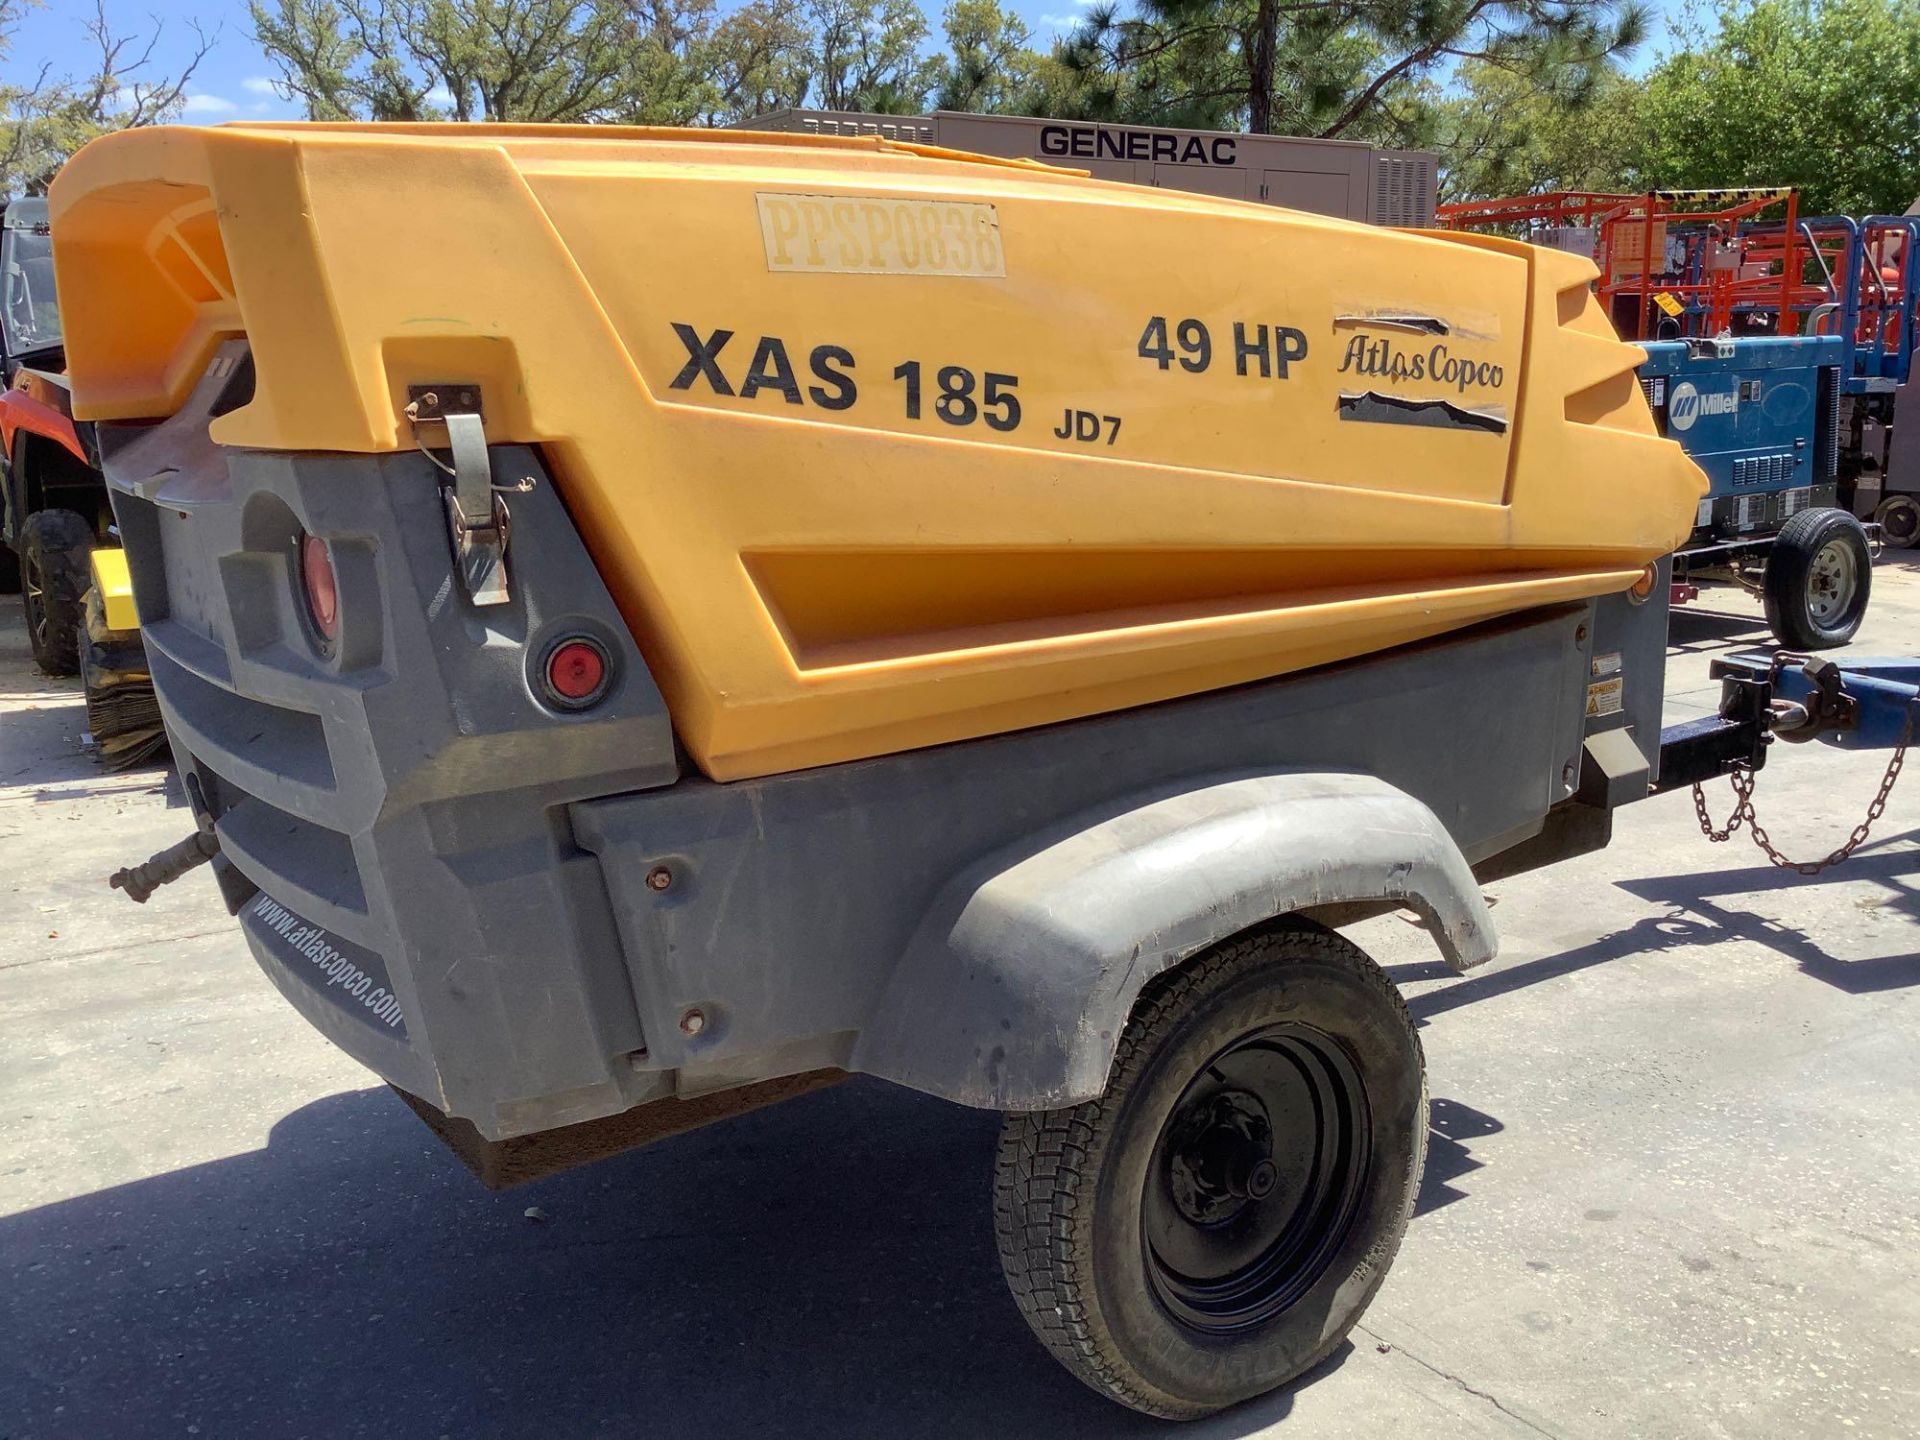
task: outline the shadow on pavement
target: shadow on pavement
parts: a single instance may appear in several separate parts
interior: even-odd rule
[[[998,1120],[878,1082],[855,1082],[502,1195],[484,1193],[384,1089],[348,1092],[306,1106],[277,1123],[264,1148],[0,1219],[0,1272],[11,1314],[0,1351],[1,1434],[98,1437],[161,1433],[242,1434],[570,1436],[636,1430],[654,1440],[751,1434],[823,1436],[1166,1436],[1166,1426],[1116,1408],[1076,1384],[1033,1341],[1003,1288],[991,1233],[988,1179]],[[1920,956],[1839,962],[1802,933],[1721,904],[1718,897],[1821,882],[1757,867],[1620,882],[1631,894],[1676,908],[1575,948],[1419,993],[1408,1004],[1422,1026],[1455,1009],[1631,956],[1738,939],[1768,944],[1818,978],[1855,993],[1920,983]],[[1455,1099],[1435,1098],[1418,1216],[1468,1198],[1474,1142],[1502,1132],[1500,1120]],[[1861,851],[1838,876],[1882,880],[1900,911],[1915,916],[1920,852],[1905,835]],[[1182,1432],[1197,1437],[1245,1435],[1285,1417],[1293,1400],[1281,1393]],[[1400,982],[1437,978],[1437,965],[1390,966]]]
[[[88,721],[84,697],[77,681],[49,679],[33,674],[26,689],[0,688],[0,726],[5,726],[6,744],[0,755],[0,791],[38,804],[89,798],[100,793],[160,788],[169,784],[172,770],[164,759],[116,771],[106,768],[86,738]],[[0,687],[13,684],[13,680],[0,679]],[[0,647],[0,663],[6,658],[4,647]]]
[[[1807,932],[1715,901],[1719,898],[1840,882],[1878,881],[1886,893],[1879,907],[1920,921],[1920,829],[1865,845],[1840,866],[1814,878],[1766,865],[1613,882],[1640,899],[1673,907],[1671,914],[1647,917],[1571,950],[1497,968],[1408,998],[1408,1008],[1421,1027],[1447,1012],[1614,961],[1670,949],[1743,940],[1763,945],[1795,961],[1806,973],[1849,993],[1870,993],[1920,984],[1920,954],[1909,953],[1845,960],[1829,955]],[[1446,979],[1453,973],[1437,960],[1384,967],[1397,985]]]
[[[1846,960],[1830,955],[1805,931],[1720,902],[1724,897],[1813,887],[1833,883],[1878,882],[1884,894],[1878,907],[1920,920],[1920,849],[1913,844],[1920,831],[1911,831],[1863,847],[1841,865],[1813,877],[1767,865],[1616,882],[1623,890],[1645,900],[1667,904],[1702,921],[1712,939],[1740,939],[1762,945],[1796,962],[1806,974],[1850,994],[1865,994],[1920,985],[1920,953],[1908,952]]]
[[[1468,1194],[1452,1183],[1484,1167],[1484,1162],[1474,1159],[1466,1142],[1500,1133],[1506,1127],[1492,1116],[1456,1100],[1435,1097],[1430,1100],[1428,1153],[1414,1212],[1416,1218],[1465,1198]]]
[[[1437,1015],[1613,961],[1670,948],[1702,944],[1733,936],[1717,934],[1712,927],[1677,917],[1646,917],[1632,925],[1565,952],[1501,967],[1407,998],[1408,1010],[1423,1028]],[[1434,963],[1386,966],[1387,974],[1398,983],[1446,977],[1453,973]]]
[[[1883,549],[1880,555],[1875,561],[1875,568],[1890,567],[1902,569],[1920,569],[1920,549],[1908,548],[1904,549],[1889,545]]]
[[[991,1234],[988,1179],[998,1120],[871,1080],[861,1080],[503,1195],[484,1193],[387,1091],[347,1092],[301,1108],[276,1125],[262,1149],[0,1218],[0,1282],[9,1303],[0,1354],[1,1435],[111,1437],[151,1433],[556,1436],[642,1431],[651,1439],[759,1433],[816,1436],[1166,1436],[1164,1425],[1110,1406],[1059,1370],[1027,1332],[1003,1287]],[[1452,1010],[1631,956],[1739,939],[1768,945],[1823,981],[1857,994],[1920,983],[1920,956],[1837,961],[1805,934],[1722,903],[1722,897],[1821,882],[1762,867],[1619,882],[1631,894],[1676,908],[1573,949],[1416,994],[1409,1006],[1423,1026]],[[1500,1133],[1501,1121],[1455,1099],[1437,1098],[1417,1215],[1466,1199],[1475,1141]],[[1904,915],[1917,915],[1913,836],[1863,849],[1837,876],[1880,880]],[[1286,1416],[1293,1400],[1282,1393],[1182,1432],[1195,1436],[1243,1436]],[[1398,981],[1433,978],[1425,964],[1389,968]]]
[[[144,1434],[442,1436],[745,1436],[1167,1436],[1166,1424],[1118,1409],[1068,1377],[1029,1334],[1005,1290],[992,1240],[988,1183],[998,1120],[874,1081],[860,1081],[505,1194],[484,1193],[388,1091],[346,1092],[301,1108],[275,1126],[265,1148],[0,1219],[0,1263],[9,1319],[0,1353],[1,1434],[101,1439]],[[1293,1402],[1282,1393],[1182,1431],[1193,1436],[1241,1436],[1283,1418]]]
[[[1698,653],[1729,648],[1774,648],[1773,636],[1763,615],[1696,607],[1713,605],[1713,592],[1707,592],[1700,600],[1670,610],[1667,648],[1670,653]]]

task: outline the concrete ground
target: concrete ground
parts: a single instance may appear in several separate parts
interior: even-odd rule
[[[986,1205],[994,1119],[864,1080],[506,1195],[483,1193],[397,1100],[307,1028],[258,974],[203,876],[136,907],[105,890],[104,874],[185,834],[189,820],[159,773],[103,775],[82,748],[83,710],[73,685],[37,679],[12,618],[0,649],[0,1436],[575,1436],[1066,1437],[1170,1434],[1083,1391],[1030,1340],[998,1277]],[[1609,851],[1493,886],[1505,952],[1487,973],[1450,978],[1417,928],[1390,917],[1356,931],[1411,996],[1431,1062],[1434,1130],[1420,1209],[1395,1268],[1352,1341],[1307,1383],[1188,1430],[1193,1436],[1892,1436],[1920,1428],[1920,777],[1908,777],[1870,844],[1842,870],[1810,880],[1769,868],[1747,842],[1708,846],[1683,794],[1630,808]],[[1813,748],[1779,756],[1757,791],[1765,823],[1794,853],[1823,854],[1864,812],[1886,757]],[[1675,616],[1670,693],[1675,718],[1711,707],[1710,656],[1768,640],[1744,596]],[[1920,568],[1898,554],[1883,562],[1861,652],[1900,654],[1920,644]]]

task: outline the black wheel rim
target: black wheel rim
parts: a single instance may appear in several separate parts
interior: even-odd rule
[[[1353,1226],[1371,1159],[1371,1126],[1364,1085],[1343,1046],[1316,1028],[1285,1022],[1254,1031],[1223,1049],[1198,1071],[1177,1100],[1161,1130],[1150,1166],[1142,1210],[1147,1272],[1156,1298],[1181,1325],[1206,1334],[1229,1335],[1264,1326],[1294,1305],[1322,1278]]]

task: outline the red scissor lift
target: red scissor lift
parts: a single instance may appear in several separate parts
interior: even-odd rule
[[[1779,317],[1834,297],[1826,289],[1805,279],[1807,257],[1793,189],[1783,188],[1731,190],[1671,190],[1631,194],[1569,191],[1445,205],[1436,212],[1439,225],[1454,230],[1499,230],[1531,237],[1547,230],[1591,232],[1593,257],[1601,272],[1596,288],[1622,338],[1643,340],[1738,333],[1792,333]],[[1767,211],[1782,207],[1785,215],[1762,228],[1775,238],[1764,259],[1750,249],[1754,223]],[[1670,257],[1669,239],[1680,242]]]
[[[1899,382],[1909,375],[1916,337],[1916,296],[1920,296],[1920,261],[1916,257],[1916,237],[1920,237],[1920,215],[1864,217],[1826,216],[1799,220],[1794,227],[1771,223],[1748,227],[1744,235],[1745,252],[1754,262],[1782,266],[1801,265],[1801,279],[1787,302],[1802,333],[1845,335],[1855,345],[1854,379]]]
[[[1619,192],[1559,192],[1441,206],[1438,222],[1449,228],[1496,231],[1589,256],[1597,265],[1596,289],[1619,334],[1649,347],[1640,377],[1658,425],[1687,449],[1711,481],[1691,538],[1674,554],[1675,601],[1692,598],[1699,582],[1730,581],[1761,595],[1781,643],[1807,650],[1845,642],[1857,628],[1870,589],[1870,541],[1857,519],[1873,515],[1878,494],[1855,498],[1865,461],[1859,443],[1858,373],[1881,364],[1855,334],[1880,335],[1880,292],[1891,293],[1852,220],[1806,222],[1789,187]]]
[[[1910,423],[1903,438],[1892,424],[1898,396],[1908,382],[1920,333],[1920,215],[1800,216],[1797,193],[1787,188],[1653,191],[1640,194],[1566,191],[1440,206],[1437,222],[1449,229],[1489,229],[1534,239],[1582,236],[1601,272],[1595,286],[1622,337],[1645,341],[1774,335],[1842,336],[1852,348],[1837,389],[1840,501],[1861,518],[1880,520],[1889,542],[1904,546],[1920,542],[1920,424]]]

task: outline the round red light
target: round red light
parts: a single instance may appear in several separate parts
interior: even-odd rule
[[[580,704],[595,698],[605,682],[607,671],[607,658],[599,646],[584,639],[572,639],[555,646],[549,655],[546,667],[546,682],[553,695],[565,703]]]
[[[316,630],[323,639],[331,643],[337,636],[339,611],[337,579],[329,547],[326,542],[311,534],[303,534],[300,545],[300,562],[303,585],[310,617]]]

